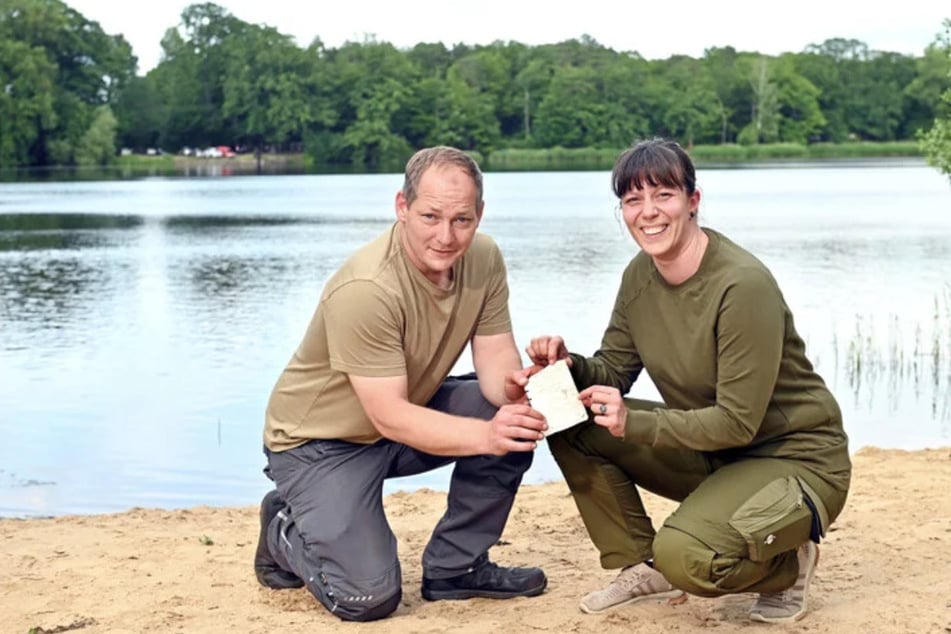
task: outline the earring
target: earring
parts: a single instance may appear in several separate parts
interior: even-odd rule
[[[694,212],[689,212],[689,218],[692,219],[696,216],[696,213]]]

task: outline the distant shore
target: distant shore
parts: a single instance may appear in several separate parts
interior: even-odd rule
[[[261,153],[259,170],[258,158],[252,153],[243,153],[228,157],[209,158],[159,152],[148,154],[138,153],[119,156],[109,165],[88,167],[0,168],[0,181],[39,180],[89,180],[151,176],[217,176],[267,174],[319,174],[400,173],[403,166],[400,161],[381,166],[322,165],[306,153]],[[822,143],[808,145],[783,143],[746,146],[734,144],[694,146],[688,149],[699,169],[722,169],[824,167],[919,166],[926,164],[916,141],[882,143],[858,142],[836,144]],[[486,172],[535,171],[609,171],[621,148],[555,148],[538,149],[501,149],[486,154],[472,153]]]

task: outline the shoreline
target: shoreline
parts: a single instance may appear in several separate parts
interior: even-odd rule
[[[262,485],[259,495],[238,501],[201,501],[189,504],[159,504],[151,505],[133,502],[121,507],[117,505],[109,508],[44,512],[40,510],[33,512],[27,510],[21,513],[0,511],[0,522],[9,521],[54,520],[60,518],[81,518],[118,516],[126,513],[142,511],[177,512],[197,508],[222,509],[237,509],[255,505],[264,494],[274,486],[262,475],[260,479]],[[439,469],[403,478],[390,479],[384,482],[383,494],[384,498],[397,495],[402,496],[420,492],[445,493],[449,489],[450,467],[444,466]],[[544,458],[552,464],[545,464],[545,476],[528,472],[522,483],[522,488],[564,483],[561,474],[546,448]],[[910,448],[888,448],[870,445],[850,452],[852,458],[864,452],[890,451],[910,453],[944,450],[945,445],[932,445]],[[14,491],[57,487],[55,482],[27,482],[12,486]],[[442,470],[444,477],[436,477]],[[536,465],[540,464],[536,455]],[[951,453],[951,444],[947,445]]]

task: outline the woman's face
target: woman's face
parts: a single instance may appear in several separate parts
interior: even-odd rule
[[[661,185],[653,186],[645,182],[642,189],[630,188],[621,199],[621,207],[624,220],[630,233],[641,249],[656,260],[669,261],[675,259],[684,249],[697,225],[692,218],[698,209],[700,198],[699,189],[689,196],[682,188]]]

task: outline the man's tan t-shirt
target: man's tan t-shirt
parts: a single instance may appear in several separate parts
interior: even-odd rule
[[[474,335],[494,335],[511,331],[505,265],[500,251],[492,238],[478,233],[466,254],[454,265],[452,287],[442,290],[425,277],[409,260],[401,244],[399,222],[384,234],[355,253],[328,282],[302,341],[274,387],[267,407],[264,442],[272,452],[290,449],[313,439],[337,439],[360,443],[373,443],[382,437],[366,415],[348,379],[348,374],[370,377],[407,376],[409,402],[424,406],[443,382]]]

